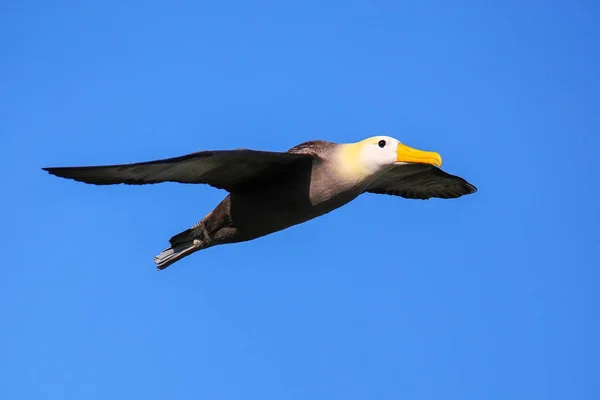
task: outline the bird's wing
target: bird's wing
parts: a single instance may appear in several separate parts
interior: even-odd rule
[[[477,188],[460,177],[449,174],[435,166],[427,164],[404,164],[395,166],[370,184],[365,191],[370,193],[394,195],[412,199],[428,199],[434,197],[447,199],[460,197],[464,195],[475,193]]]
[[[235,150],[201,151],[178,157],[137,163],[99,166],[61,167],[42,168],[48,172],[56,176],[97,185],[127,184],[134,185],[151,184],[163,182],[172,182],[196,184],[206,184],[222,189],[231,191],[242,186],[264,181],[279,176],[303,165],[311,165],[313,157],[309,155],[278,152],[259,151],[244,149]]]

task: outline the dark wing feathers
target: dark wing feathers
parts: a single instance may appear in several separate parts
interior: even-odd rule
[[[394,195],[412,199],[428,199],[434,197],[447,199],[460,197],[464,195],[475,193],[477,188],[460,177],[449,174],[438,168],[432,165],[424,164],[404,164],[395,166],[389,171],[373,182],[369,186],[365,191],[370,193]]]
[[[236,150],[203,151],[177,157],[145,162],[126,164],[98,166],[66,167],[42,168],[53,175],[91,184],[102,185],[123,184],[138,185],[165,182],[171,182],[197,184],[206,184],[230,191],[241,185],[245,185],[255,181],[262,181],[283,174],[291,168],[296,168],[303,162],[311,162],[312,158],[308,155],[240,149]]]

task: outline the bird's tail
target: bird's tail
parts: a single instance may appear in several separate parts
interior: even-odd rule
[[[163,270],[175,262],[193,253],[206,247],[201,239],[197,237],[195,229],[191,228],[176,235],[170,239],[171,246],[160,253],[153,258],[158,270]]]

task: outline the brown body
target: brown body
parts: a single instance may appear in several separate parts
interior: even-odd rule
[[[171,245],[176,246],[194,239],[200,240],[199,247],[206,248],[221,244],[252,240],[287,228],[302,223],[330,212],[350,202],[364,191],[367,183],[344,179],[336,175],[325,159],[316,157],[312,163],[303,165],[289,174],[259,185],[255,185],[229,194],[207,215],[192,228],[172,238]]]

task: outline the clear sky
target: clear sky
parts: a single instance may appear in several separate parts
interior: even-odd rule
[[[0,134],[2,145],[2,278],[0,282],[0,399],[433,399],[600,399],[599,250],[600,243],[597,160],[600,124],[600,5],[591,1],[309,1],[290,3],[279,1],[20,1],[0,5]],[[211,248],[157,273],[152,259],[173,235],[189,227],[213,208],[226,193],[207,186],[175,185],[95,187],[46,175],[40,167],[144,161],[208,149],[251,148],[283,151],[305,140],[356,141],[379,133],[394,136],[411,146],[441,153],[446,171],[462,176],[478,187],[478,193],[455,200],[412,201],[389,196],[366,195],[327,216],[252,242]]]

